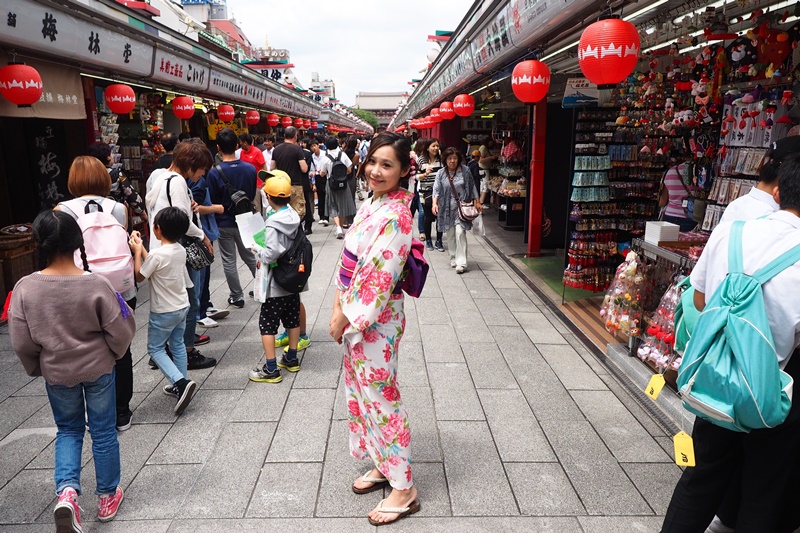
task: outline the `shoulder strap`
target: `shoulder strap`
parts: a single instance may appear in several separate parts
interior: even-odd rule
[[[226,175],[222,169],[221,165],[217,164],[214,168],[219,172],[220,176],[227,186],[231,186],[231,184]]]
[[[737,221],[733,223],[729,239],[728,252],[728,270],[730,274],[739,273],[743,273],[742,239],[742,232],[744,225],[744,221]]]
[[[333,162],[337,161],[336,160],[335,158],[331,156],[329,152],[325,152],[327,153],[325,155]]]
[[[94,200],[87,200],[84,209],[84,214],[88,214],[91,212],[90,207],[94,204],[97,208],[97,212],[103,212],[103,209],[101,204]]]
[[[762,285],[780,273],[800,260],[800,244],[788,250],[772,261],[754,273],[752,277]]]
[[[170,176],[170,177],[166,179],[166,185],[165,183],[167,197],[168,201],[170,207],[172,207],[172,203],[170,191],[170,184],[171,178],[172,180],[174,176]]]
[[[446,171],[447,173],[448,179],[452,192],[454,198],[455,198],[456,202],[460,204],[461,200],[454,185],[454,177],[450,175],[448,171]],[[459,208],[460,210],[460,206],[459,204]]]

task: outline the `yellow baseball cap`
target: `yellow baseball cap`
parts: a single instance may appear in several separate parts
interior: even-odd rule
[[[473,156],[480,156],[480,152],[479,150],[475,150],[470,154]]]
[[[285,171],[275,169],[277,170],[265,171],[259,171],[259,177],[265,182],[263,188],[264,192],[269,196],[274,197],[281,197],[286,198],[291,197],[291,178]]]

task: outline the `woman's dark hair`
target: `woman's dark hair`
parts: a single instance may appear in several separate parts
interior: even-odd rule
[[[102,162],[104,166],[108,164],[110,156],[112,152],[110,147],[108,144],[95,142],[89,145],[87,149],[87,155],[92,156],[96,158]]]
[[[414,150],[418,157],[424,155],[427,157],[428,149],[429,145],[431,144],[432,138],[421,138],[417,140],[415,146],[415,150]]]
[[[448,158],[453,155],[456,155],[458,159],[458,166],[460,167],[463,163],[463,156],[457,148],[453,147],[449,147],[444,150],[442,155],[440,156],[442,161],[446,165]]]
[[[344,148],[345,152],[354,151],[355,151],[356,148],[358,144],[358,139],[354,136],[350,136],[347,140]]]
[[[199,139],[191,139],[177,145],[173,153],[173,165],[183,177],[187,178],[199,169],[206,171],[213,165],[213,157],[205,144]]]
[[[37,245],[39,270],[46,268],[56,256],[63,255],[72,256],[76,250],[80,250],[84,270],[88,271],[89,267],[84,247],[84,241],[80,227],[73,217],[61,211],[47,211],[40,212],[32,224],[33,235]]]
[[[399,134],[387,132],[383,132],[373,139],[368,152],[363,163],[359,166],[357,176],[363,178],[365,174],[367,163],[373,156],[376,150],[386,146],[391,146],[395,152],[395,156],[400,163],[401,171],[401,179],[407,175],[410,169],[410,144],[407,138]]]
[[[158,211],[153,221],[154,227],[158,226],[163,237],[172,242],[178,242],[186,233],[189,228],[189,218],[187,214],[179,208],[171,206],[162,209]]]

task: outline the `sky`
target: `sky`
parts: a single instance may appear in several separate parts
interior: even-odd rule
[[[312,72],[318,72],[321,80],[330,78],[335,82],[337,97],[343,105],[353,106],[357,92],[402,92],[410,89],[409,80],[422,77],[419,71],[428,65],[427,54],[437,44],[426,41],[437,30],[455,30],[474,0],[328,0],[309,2],[294,0],[228,0],[229,15],[235,18],[253,46],[263,48],[268,37],[270,47],[289,49],[295,75],[303,88],[310,85]]]

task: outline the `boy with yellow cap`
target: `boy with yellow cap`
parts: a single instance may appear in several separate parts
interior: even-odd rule
[[[262,303],[259,324],[266,360],[265,364],[249,372],[249,379],[258,382],[278,383],[283,380],[278,366],[295,373],[301,368],[297,356],[297,349],[300,332],[300,295],[288,292],[277,284],[272,275],[271,266],[291,247],[301,222],[299,215],[289,204],[291,197],[291,178],[282,170],[273,170],[268,172],[262,171],[266,179],[263,188],[272,211],[268,215],[265,227],[264,246],[253,246],[257,259],[256,287],[253,298]],[[289,346],[280,363],[276,363],[275,346],[275,337],[281,322],[288,332]]]

